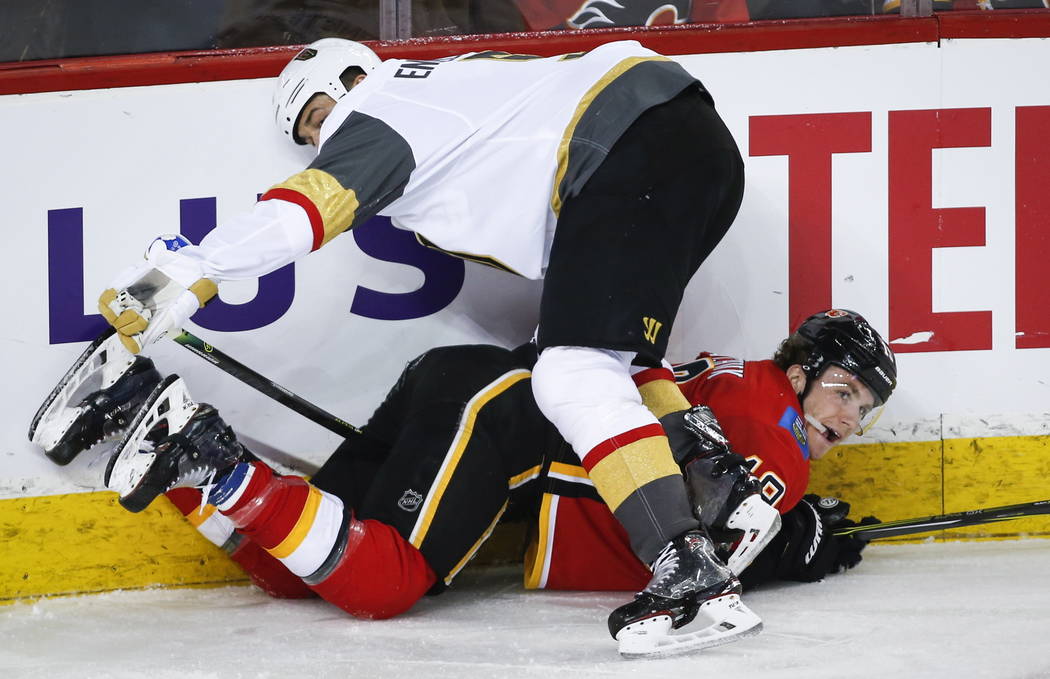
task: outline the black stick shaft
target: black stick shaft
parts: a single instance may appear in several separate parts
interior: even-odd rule
[[[920,533],[959,527],[984,524],[1043,514],[1050,514],[1050,499],[1033,502],[924,517],[873,524],[851,526],[834,530],[835,535],[844,536],[854,536],[864,540],[869,540]]]
[[[172,339],[177,343],[241,381],[314,422],[337,434],[346,437],[361,433],[358,428],[331,414],[272,381],[187,331],[183,331]]]

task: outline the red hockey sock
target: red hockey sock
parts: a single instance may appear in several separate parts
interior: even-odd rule
[[[312,588],[323,598],[357,617],[372,619],[385,619],[405,612],[428,591],[438,578],[418,550],[404,539],[393,527],[375,520],[352,521],[350,529],[352,533],[345,552],[330,574]]]
[[[279,560],[268,553],[253,540],[243,537],[230,555],[231,559],[244,569],[248,573],[253,584],[273,598],[297,599],[311,598],[316,596],[315,592]]]
[[[257,461],[252,463],[251,476],[247,479],[245,487],[233,505],[221,511],[232,520],[241,533],[254,539],[267,550],[279,544],[295,529],[310,498],[312,486],[300,477],[278,475],[264,463]]]
[[[394,528],[374,520],[359,521],[336,497],[321,491],[301,478],[277,475],[264,464],[255,461],[236,502],[222,512],[238,526],[238,532],[248,537],[282,562],[311,585],[312,589],[328,601],[357,617],[378,619],[391,617],[409,609],[436,582],[436,576],[419,551],[404,539]]]
[[[231,559],[246,571],[253,583],[267,594],[276,598],[307,598],[315,596],[313,591],[277,559],[269,554],[253,541],[233,531],[225,536],[207,528],[204,524],[214,512],[214,507],[209,505],[201,512],[201,492],[194,488],[178,488],[165,493],[167,497],[184,516],[208,539],[214,543],[222,542],[218,546],[228,553]]]

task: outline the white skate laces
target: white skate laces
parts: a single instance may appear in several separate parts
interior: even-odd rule
[[[212,469],[203,486],[199,486],[201,491],[201,502],[198,511],[200,515],[204,514],[206,506],[209,504],[209,500],[214,483],[216,474],[216,470]]]
[[[646,590],[651,592],[651,588],[659,587],[666,580],[671,576],[676,569],[679,561],[678,551],[673,548],[673,543],[668,543],[657,557],[652,567],[653,572],[653,576]]]
[[[644,591],[662,597],[676,599],[707,588],[733,577],[731,572],[717,560],[711,541],[699,533],[690,533],[682,537],[680,546],[676,541],[670,542],[661,552],[652,565],[653,577]]]

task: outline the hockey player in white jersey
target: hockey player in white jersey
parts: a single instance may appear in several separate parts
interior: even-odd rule
[[[274,105],[277,127],[297,143],[313,143],[319,153],[308,168],[267,190],[253,210],[216,227],[199,245],[171,250],[155,243],[144,262],[121,273],[100,298],[100,309],[134,353],[178,326],[216,293],[218,282],[258,277],[298,259],[377,214],[417,233],[421,243],[544,282],[538,335],[541,353],[531,376],[537,405],[575,450],[602,497],[629,534],[633,550],[644,563],[661,564],[642,598],[652,605],[634,605],[614,614],[621,643],[666,609],[703,607],[718,625],[720,615],[741,618],[737,578],[715,558],[711,542],[695,518],[667,434],[681,432],[690,403],[675,388],[648,390],[643,398],[630,378],[630,366],[660,366],[686,284],[735,219],[743,191],[743,165],[736,145],[703,85],[676,63],[632,42],[612,42],[587,53],[544,58],[486,52],[426,61],[380,60],[365,45],[327,38],[304,48],[279,76]],[[758,618],[751,612],[747,632],[760,629]]]

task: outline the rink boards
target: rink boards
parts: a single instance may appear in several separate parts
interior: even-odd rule
[[[670,359],[686,360],[702,349],[749,358],[765,358],[793,324],[812,310],[835,305],[859,310],[894,343],[902,384],[872,435],[813,465],[813,491],[840,494],[859,516],[873,514],[884,520],[1045,499],[1050,460],[1046,448],[1050,346],[1050,240],[1043,235],[1050,212],[1050,76],[1044,68],[1050,44],[1045,38],[946,39],[675,56],[710,88],[748,163],[748,190],[736,225],[691,284],[671,338]],[[196,240],[218,221],[250,206],[257,194],[302,166],[310,156],[276,141],[269,117],[270,78],[0,96],[0,114],[12,128],[44,131],[5,139],[0,180],[10,189],[3,301],[19,315],[0,329],[9,388],[0,398],[6,416],[0,443],[6,464],[0,475],[0,600],[55,593],[242,580],[244,576],[165,504],[140,515],[126,514],[100,486],[101,465],[93,458],[58,470],[24,440],[37,403],[100,327],[93,296],[158,233],[182,231]],[[194,331],[237,359],[354,423],[363,423],[408,359],[431,346],[472,341],[513,345],[528,338],[535,322],[539,285],[430,253],[387,222],[376,220],[299,263],[252,284],[224,286],[220,301],[194,318]],[[259,451],[278,450],[316,466],[339,440],[173,345],[153,352],[161,370],[183,374],[197,399],[210,401]],[[962,531],[967,536],[1050,535],[1050,521],[1033,519]]]
[[[159,586],[207,586],[246,582],[246,576],[223,552],[201,537],[171,504],[162,498],[141,514],[131,515],[119,507],[114,493],[91,492],[0,500],[0,528],[6,548],[0,558],[0,601],[43,595],[92,592]],[[871,515],[885,521],[1018,503],[1047,497],[1045,479],[1050,478],[1049,438],[1005,436],[934,441],[844,445],[813,466],[812,492],[839,496],[852,504],[851,516],[858,518]],[[889,542],[1014,539],[1021,537],[1050,538],[1050,517],[1045,516],[943,531],[907,538],[891,538]],[[505,561],[520,552],[519,532],[496,533],[493,544],[478,558],[479,562]]]

